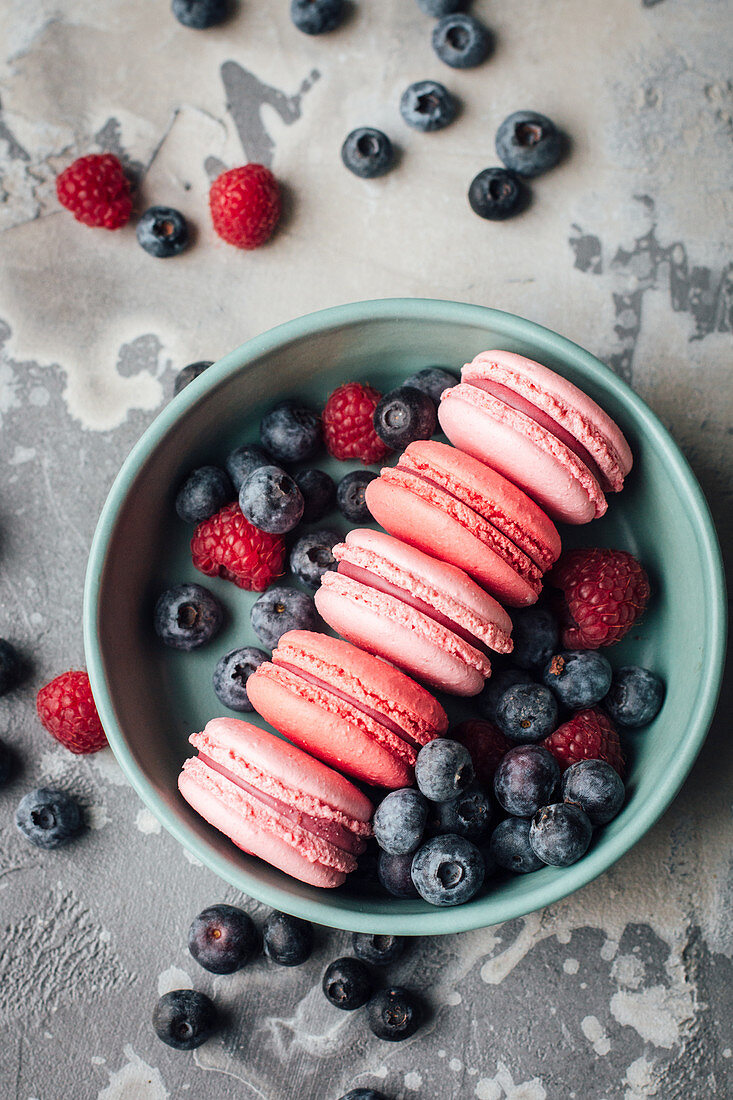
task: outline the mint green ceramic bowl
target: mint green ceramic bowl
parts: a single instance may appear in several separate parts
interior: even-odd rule
[[[409,934],[440,934],[496,924],[555,902],[598,876],[643,836],[671,802],[691,768],[711,722],[722,674],[725,619],[724,585],[719,549],[703,493],[674,441],[644,403],[602,363],[571,342],[531,322],[486,308],[443,301],[399,299],[345,305],[298,318],[246,342],[198,378],[161,412],[125,461],[105,504],[91,550],[86,583],[84,620],[86,655],[94,693],[112,749],[135,790],[160,821],[193,855],[242,892],[280,909],[320,923],[351,930]],[[651,577],[654,595],[641,625],[609,654],[613,664],[638,663],[657,669],[668,686],[664,707],[653,725],[625,738],[631,763],[627,804],[618,818],[598,834],[587,856],[569,869],[546,869],[488,886],[483,894],[461,908],[435,909],[422,902],[382,898],[359,888],[358,879],[335,892],[306,887],[243,853],[194,814],[177,794],[176,777],[188,750],[187,735],[223,710],[210,685],[217,657],[236,645],[258,644],[249,626],[249,609],[255,597],[220,579],[203,581],[222,599],[230,616],[224,633],[210,646],[188,655],[165,649],[152,633],[152,608],[157,594],[171,583],[204,578],[193,569],[188,548],[189,533],[172,508],[176,487],[191,467],[222,460],[233,446],[256,439],[261,412],[278,399],[295,395],[317,406],[342,381],[364,378],[386,392],[419,367],[438,364],[457,370],[479,351],[496,347],[519,352],[558,370],[589,393],[619,422],[632,447],[636,462],[622,494],[611,498],[607,516],[581,529],[562,529],[564,543],[623,547],[640,557]],[[317,464],[343,475],[345,465],[322,461]]]

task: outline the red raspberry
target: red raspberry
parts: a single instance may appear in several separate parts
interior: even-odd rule
[[[54,738],[75,754],[87,754],[97,752],[108,744],[93,698],[89,678],[85,671],[71,670],[58,676],[39,690],[36,701],[37,711],[42,725]]]
[[[210,210],[215,231],[226,242],[242,249],[251,250],[263,245],[271,236],[279,219],[281,211],[280,189],[274,176],[268,168],[259,164],[250,164],[223,172],[211,185],[209,196]]]
[[[111,230],[119,229],[128,222],[132,211],[131,187],[118,158],[111,154],[92,154],[76,160],[57,177],[56,184],[57,196],[61,205],[71,211],[77,220],[88,226],[105,228]]]
[[[599,759],[607,762],[623,777],[625,769],[625,762],[617,731],[606,714],[597,708],[590,708],[578,712],[540,743],[554,755],[563,771],[573,763],[586,759]]]
[[[332,456],[340,460],[359,459],[366,465],[380,461],[390,450],[377,435],[373,425],[373,414],[382,395],[370,386],[352,382],[341,386],[329,396],[324,409],[322,419],[324,437],[327,449]]]
[[[191,541],[193,565],[207,576],[220,576],[247,590],[264,591],[276,576],[283,574],[286,550],[283,538],[260,530],[252,525],[243,515],[237,503],[230,503],[210,518],[198,524]]]
[[[563,554],[548,577],[549,583],[562,590],[564,596],[558,596],[556,609],[562,630],[562,645],[568,649],[593,649],[614,644],[622,638],[645,609],[650,593],[649,579],[642,566],[631,554],[620,550],[587,548],[567,551]]]
[[[480,784],[492,790],[494,774],[502,757],[514,746],[490,721],[479,719],[468,719],[456,726],[450,733],[451,738],[458,741],[467,748],[471,756],[477,778]]]

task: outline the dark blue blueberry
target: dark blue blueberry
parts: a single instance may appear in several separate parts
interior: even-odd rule
[[[402,987],[395,986],[378,992],[371,999],[367,1007],[367,1016],[369,1025],[372,1031],[378,1038],[389,1041],[399,1041],[410,1037],[419,1027],[423,1017],[422,1005],[418,997],[410,991]]]
[[[547,608],[534,606],[522,609],[512,613],[512,633],[513,647],[511,658],[513,664],[523,669],[542,669],[557,650],[559,639],[559,628],[555,618]]]
[[[335,506],[336,486],[332,478],[324,470],[309,468],[295,473],[295,480],[304,500],[304,510],[301,519],[302,523],[311,523],[320,521]]]
[[[21,678],[22,670],[22,664],[21,659],[15,647],[5,639],[0,638],[0,696],[6,693],[18,683]]]
[[[473,17],[467,14],[454,13],[443,16],[435,25],[432,35],[433,48],[439,59],[454,68],[464,69],[477,66],[485,60],[491,50],[491,37],[486,27]]]
[[[430,80],[423,80],[409,85],[402,95],[400,102],[400,112],[407,125],[421,132],[433,132],[446,127],[455,119],[458,106],[455,97],[441,83]]]
[[[520,817],[531,817],[542,806],[547,805],[560,778],[560,768],[554,756],[546,749],[538,745],[518,745],[507,752],[500,762],[494,777],[494,793],[499,803],[509,814]]]
[[[211,999],[204,993],[189,989],[181,989],[166,993],[158,1001],[153,1013],[153,1026],[158,1038],[171,1047],[181,1050],[190,1050],[199,1047],[213,1034],[217,1026],[217,1011]]]
[[[380,852],[379,847],[372,837],[366,843],[366,849],[358,857],[358,873],[352,876],[351,883],[358,882],[358,888],[368,892],[379,892],[378,863]]]
[[[565,802],[578,804],[586,813],[593,826],[605,825],[616,817],[623,805],[625,798],[625,788],[622,780],[614,768],[603,760],[581,760],[571,765],[563,774],[561,782],[561,795]]]
[[[530,843],[535,853],[545,864],[561,867],[573,864],[584,855],[588,848],[592,837],[592,825],[586,813],[580,806],[573,803],[559,803],[545,806],[537,811],[532,819],[530,830]]]
[[[366,486],[379,475],[373,472],[365,470],[356,470],[345,475],[338,484],[337,491],[337,505],[343,516],[352,523],[360,523],[369,522],[372,518],[367,506],[365,498]]]
[[[497,720],[497,709],[502,696],[509,688],[519,684],[528,684],[532,683],[531,677],[526,671],[509,667],[493,671],[492,675],[474,701],[480,715],[487,720],[495,724]]]
[[[428,812],[428,803],[421,793],[412,787],[393,791],[386,795],[375,811],[373,823],[375,838],[383,850],[391,854],[406,854],[414,851],[422,840]]]
[[[218,904],[206,908],[195,917],[189,929],[188,946],[190,954],[204,969],[217,974],[228,974],[237,971],[251,958],[258,946],[259,939],[256,927],[251,917],[242,909],[226,904]]]
[[[647,669],[637,666],[625,666],[614,672],[610,689],[603,701],[603,706],[617,725],[627,728],[636,728],[650,723],[657,716],[663,701],[665,688],[662,680],[654,673]]]
[[[213,674],[213,688],[219,700],[229,709],[239,712],[253,712],[254,708],[247,695],[247,683],[249,678],[258,667],[270,658],[265,652],[255,647],[241,647],[228,652],[218,661]]]
[[[533,851],[529,840],[530,818],[508,817],[497,826],[492,834],[490,842],[490,852],[498,866],[512,872],[527,873],[540,869],[544,864]]]
[[[544,668],[542,676],[543,683],[552,690],[559,701],[569,709],[578,710],[590,707],[601,700],[608,693],[612,679],[612,669],[607,659],[597,651],[564,651],[552,657]]]
[[[418,754],[415,767],[415,776],[418,788],[425,797],[435,802],[441,802],[453,799],[470,787],[474,780],[474,769],[468,749],[457,741],[445,738],[436,738],[421,748]]]
[[[455,834],[477,841],[485,835],[488,830],[491,819],[491,804],[488,795],[478,787],[467,791],[452,800],[435,805],[430,820],[431,832],[438,834]]]
[[[303,497],[293,478],[279,467],[270,465],[257,468],[247,478],[239,491],[239,505],[243,514],[255,527],[272,534],[282,534],[294,529],[300,521],[304,507]]]
[[[562,154],[562,137],[553,122],[544,115],[531,111],[517,111],[506,118],[497,131],[496,140],[496,150],[503,163],[511,170],[525,177],[535,177],[556,165]]]
[[[12,777],[16,769],[16,757],[14,751],[8,746],[4,742],[0,741],[0,787],[4,786]]]
[[[382,851],[379,856],[378,863],[378,877],[381,884],[391,895],[401,898],[415,898],[419,896],[411,877],[412,859],[412,852],[405,855],[394,855]]]
[[[261,446],[279,462],[288,463],[310,460],[319,450],[322,440],[321,422],[316,412],[292,400],[286,400],[279,403],[264,416],[260,425]]]
[[[176,376],[174,383],[174,395],[177,395],[196,378],[211,366],[213,365],[213,361],[197,361],[186,366],[180,370]]]
[[[413,857],[412,866],[412,876],[415,887],[422,898],[431,904],[443,907],[465,903],[477,893],[483,883],[485,872],[485,864],[480,851],[473,843],[464,837],[448,834],[432,838],[419,848]]]
[[[177,493],[175,504],[177,514],[183,521],[192,524],[197,524],[217,513],[223,506],[235,498],[235,492],[228,474],[217,466],[203,466],[191,472]]]
[[[497,709],[497,723],[501,731],[512,741],[524,743],[541,741],[557,727],[558,711],[556,700],[548,688],[535,684],[511,686],[502,696]]]
[[[466,5],[466,0],[417,0],[418,7],[427,15],[437,18],[462,10]]]
[[[309,35],[318,35],[332,31],[342,22],[346,9],[344,0],[291,0],[290,11],[292,21],[298,30]]]
[[[344,956],[330,963],[323,975],[322,988],[326,997],[333,1006],[343,1010],[351,1011],[361,1007],[368,1001],[372,993],[373,984],[370,972],[365,962],[358,958]]]
[[[136,227],[136,234],[138,242],[145,251],[157,258],[169,258],[179,254],[187,247],[189,238],[187,223],[182,214],[175,209],[163,206],[152,206],[141,215]]]
[[[501,221],[521,212],[527,204],[528,196],[526,190],[517,176],[509,170],[502,168],[487,168],[476,175],[470,185],[468,193],[469,204],[477,215],[488,220]]]
[[[388,393],[381,398],[375,409],[373,416],[374,429],[381,440],[393,449],[403,449],[413,441],[428,439],[435,433],[437,426],[437,413],[435,404],[424,391],[414,388],[405,386]]]
[[[315,591],[319,586],[322,575],[327,571],[336,570],[338,564],[332,553],[333,546],[343,538],[338,532],[330,529],[320,529],[301,536],[295,543],[290,554],[290,569],[303,584]]]
[[[357,957],[373,965],[382,966],[392,965],[402,956],[406,944],[405,937],[392,935],[354,932],[352,936],[352,943],[354,951]]]
[[[387,1097],[382,1093],[370,1088],[357,1088],[343,1095],[339,1100],[387,1100]]]
[[[165,644],[173,648],[188,651],[195,649],[209,642],[220,630],[224,618],[222,606],[213,594],[201,585],[194,583],[185,583],[166,590],[157,600],[154,612],[154,630]]]
[[[294,966],[301,965],[310,957],[313,947],[313,938],[312,925],[308,922],[278,911],[273,911],[266,919],[263,928],[263,945],[265,955],[274,962],[283,966]]]
[[[394,149],[389,138],[384,132],[372,127],[361,127],[350,132],[342,145],[341,156],[344,165],[358,177],[368,179],[380,177],[392,168],[394,161]]]
[[[458,377],[451,372],[439,367],[431,367],[423,369],[408,377],[402,384],[406,387],[412,387],[420,390],[428,395],[437,407],[439,404],[441,395],[445,390],[457,385],[459,381]]]
[[[79,834],[84,825],[82,812],[78,803],[66,792],[48,788],[41,788],[29,792],[21,799],[16,812],[16,826],[35,846],[45,849],[52,849],[64,844]]]
[[[229,5],[228,0],[172,0],[171,6],[173,14],[178,21],[185,26],[194,29],[205,29],[223,22],[229,12]]]
[[[226,459],[225,466],[237,494],[249,475],[257,469],[262,467],[271,465],[272,461],[262,448],[255,444],[245,444],[232,451]]]
[[[271,649],[275,648],[282,634],[294,629],[317,630],[318,617],[314,602],[311,596],[294,589],[283,586],[274,586],[257,599],[252,608],[250,614],[252,627],[262,643]]]

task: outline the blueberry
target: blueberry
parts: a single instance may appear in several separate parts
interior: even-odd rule
[[[378,891],[380,886],[378,874],[378,864],[380,849],[376,842],[372,838],[366,841],[366,849],[358,856],[358,874],[353,876],[352,883],[358,880],[359,887],[365,890],[373,892]]]
[[[548,609],[535,606],[516,611],[512,616],[512,633],[513,647],[511,658],[513,664],[523,669],[542,669],[557,650],[559,639],[559,628],[556,620]]]
[[[530,818],[508,817],[500,823],[493,831],[490,842],[490,852],[498,866],[512,872],[527,873],[540,869],[544,864],[533,851],[529,840]]]
[[[213,361],[197,361],[186,366],[180,370],[176,376],[174,383],[174,395],[177,395],[196,378],[213,365]]]
[[[158,1001],[153,1013],[153,1026],[158,1038],[171,1047],[181,1050],[190,1050],[199,1047],[213,1034],[217,1025],[217,1013],[214,1004],[205,993],[189,989],[181,989],[166,993]]]
[[[358,177],[368,179],[380,177],[391,169],[395,159],[393,146],[389,138],[384,132],[372,127],[360,127],[349,133],[341,148],[341,157],[345,166]]]
[[[406,944],[405,937],[392,935],[354,932],[352,936],[352,943],[355,954],[366,962],[379,966],[386,966],[394,964],[403,954]]]
[[[247,478],[256,469],[271,465],[272,461],[262,448],[255,444],[245,444],[232,451],[226,459],[225,466],[237,495]]]
[[[462,10],[466,5],[466,0],[417,0],[417,3],[421,10],[427,15],[437,18]]]
[[[13,645],[5,639],[0,638],[0,696],[2,696],[17,684],[21,678],[22,670],[21,658]]]
[[[213,594],[201,585],[194,583],[185,583],[166,590],[157,600],[154,612],[154,630],[166,645],[176,649],[190,651],[208,643],[220,630],[224,618],[222,606]]]
[[[254,647],[243,647],[229,651],[218,661],[213,674],[213,689],[219,700],[229,709],[239,712],[253,712],[254,708],[247,695],[247,681],[260,664],[270,659],[264,651]]]
[[[302,516],[304,505],[303,497],[293,478],[279,467],[270,465],[257,468],[247,478],[239,491],[239,505],[243,514],[255,527],[272,534],[281,534],[289,531],[296,527]]]
[[[241,909],[225,904],[218,904],[206,908],[195,917],[189,929],[188,946],[190,954],[204,969],[217,974],[228,974],[239,970],[253,955],[258,945],[258,936],[256,927],[250,916]]]
[[[265,955],[274,962],[283,966],[297,966],[305,962],[311,956],[313,945],[312,925],[308,922],[278,911],[273,911],[267,918],[263,927],[263,945]]]
[[[573,864],[584,855],[589,846],[592,834],[592,825],[586,813],[580,806],[573,803],[559,803],[545,806],[538,810],[532,819],[530,830],[530,843],[536,855],[546,864],[562,867]]]
[[[561,703],[569,709],[577,710],[589,707],[600,701],[608,693],[612,679],[612,669],[607,659],[597,651],[563,651],[551,658],[543,670],[542,679],[545,685],[550,688]]]
[[[290,554],[290,569],[303,584],[315,591],[319,586],[322,575],[327,571],[337,569],[338,564],[331,550],[343,538],[338,532],[328,529],[321,529],[301,536],[294,545]]]
[[[541,807],[548,803],[560,777],[560,768],[554,756],[544,747],[537,745],[518,745],[507,752],[501,760],[494,777],[494,793],[499,803],[509,814],[520,817],[531,817]]]
[[[624,666],[614,673],[609,691],[603,701],[603,706],[617,725],[627,728],[634,728],[646,725],[654,719],[660,710],[664,696],[664,683],[654,672],[638,666]]]
[[[367,506],[365,498],[365,490],[367,485],[378,476],[374,472],[363,470],[357,470],[346,474],[338,484],[336,497],[338,507],[344,517],[352,523],[360,523],[369,522],[372,518]]]
[[[460,794],[457,798],[436,805],[430,823],[432,831],[438,834],[455,834],[475,841],[480,839],[488,830],[491,819],[491,805],[488,795],[478,787]]]
[[[263,644],[271,649],[275,648],[281,636],[288,631],[296,629],[311,630],[317,629],[318,617],[312,597],[294,589],[283,586],[273,586],[252,605],[250,614],[252,626],[257,636]]]
[[[379,856],[378,863],[378,877],[381,884],[391,895],[401,898],[415,898],[419,896],[411,877],[412,859],[413,852],[403,855],[395,855],[382,851]]]
[[[374,429],[381,440],[393,449],[403,449],[413,441],[429,439],[437,429],[437,414],[435,404],[427,394],[415,388],[405,386],[388,393],[381,398],[375,409],[373,416]]]
[[[546,687],[534,684],[512,686],[501,697],[497,710],[497,723],[500,729],[510,740],[523,743],[540,741],[553,732],[557,725],[558,713],[557,703],[551,691]]]
[[[395,986],[378,992],[371,999],[367,1007],[367,1016],[369,1025],[372,1031],[378,1038],[389,1041],[400,1041],[413,1035],[420,1025],[423,1015],[421,1002],[415,994],[402,987]]]
[[[406,854],[414,851],[422,840],[428,812],[428,803],[421,793],[413,788],[406,788],[390,792],[380,803],[375,812],[373,821],[374,835],[381,848],[391,854]]]
[[[412,878],[415,886],[422,898],[431,904],[443,907],[465,903],[477,893],[483,883],[485,872],[485,865],[479,849],[467,838],[451,834],[433,837],[419,848],[413,857],[412,866]]]
[[[475,699],[475,703],[481,716],[496,725],[497,719],[497,708],[502,697],[509,688],[519,684],[532,684],[531,676],[523,670],[511,668],[495,670],[479,695]]]
[[[152,206],[141,215],[136,227],[136,234],[138,242],[145,251],[157,258],[169,258],[181,253],[188,246],[188,226],[182,214],[175,209],[163,206]]]
[[[446,390],[458,384],[459,380],[453,373],[438,367],[429,367],[421,370],[408,377],[404,382],[404,386],[418,389],[427,394],[437,407],[442,393]]]
[[[563,774],[561,782],[561,794],[564,802],[578,804],[586,813],[593,826],[605,825],[617,816],[625,800],[625,788],[622,780],[614,768],[607,762],[600,760],[581,760],[571,765]]]
[[[475,18],[466,14],[452,13],[442,17],[435,26],[432,35],[433,48],[439,59],[454,68],[464,69],[477,66],[487,58],[491,47],[491,38],[487,29]]]
[[[84,825],[82,812],[78,803],[65,792],[48,788],[41,788],[29,792],[21,799],[16,812],[16,826],[38,848],[52,849],[64,844],[79,834]]]
[[[335,506],[336,487],[332,478],[325,472],[319,469],[309,468],[295,473],[295,481],[304,499],[304,510],[301,519],[303,523],[311,523],[320,521]]]
[[[436,802],[447,801],[456,797],[470,787],[474,780],[474,770],[470,755],[466,747],[458,742],[447,738],[437,738],[424,745],[419,751],[415,767],[415,776],[418,788],[429,800]]]
[[[175,506],[178,516],[186,523],[197,524],[212,516],[235,497],[234,489],[227,472],[215,466],[203,466],[192,471],[183,483],[176,496]]]
[[[487,168],[476,175],[469,186],[468,199],[472,210],[480,217],[495,221],[502,221],[520,212],[527,203],[528,195],[519,178],[507,169],[499,168]]]
[[[339,1100],[387,1100],[387,1097],[382,1093],[370,1088],[357,1088],[343,1095]]]
[[[342,1010],[351,1011],[361,1007],[368,1001],[372,993],[373,985],[368,967],[361,959],[347,956],[336,959],[330,963],[323,975],[322,988],[325,995],[331,1004]]]
[[[185,26],[194,29],[205,29],[220,23],[227,17],[229,9],[228,0],[172,0],[171,6],[173,14],[178,21]]]
[[[506,118],[497,131],[496,140],[496,150],[503,163],[511,170],[525,177],[535,177],[556,165],[562,155],[562,137],[553,122],[544,115],[531,111],[517,111]]]
[[[12,777],[16,769],[17,760],[14,751],[8,746],[4,742],[0,741],[0,787],[4,786]]]
[[[423,80],[409,85],[402,95],[400,102],[400,112],[407,125],[419,131],[430,132],[446,128],[454,119],[457,112],[457,102],[453,95],[441,83],[430,80]]]
[[[291,0],[290,9],[291,19],[297,29],[309,35],[318,35],[332,31],[342,22],[346,9],[344,0]]]
[[[295,462],[306,461],[314,457],[321,445],[322,437],[320,418],[314,411],[291,400],[285,400],[277,405],[264,416],[260,425],[260,437],[263,448],[279,462]]]

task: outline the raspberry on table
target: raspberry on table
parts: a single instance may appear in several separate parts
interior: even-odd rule
[[[341,460],[359,459],[366,465],[376,463],[385,457],[390,448],[378,437],[373,424],[373,416],[382,395],[370,385],[353,382],[342,385],[329,396],[322,415],[323,434],[328,451],[335,458]]]
[[[212,184],[209,193],[209,203],[213,226],[217,234],[226,242],[244,250],[250,250],[260,247],[270,238],[280,217],[281,209],[280,188],[272,172],[262,164],[250,164],[223,172]]]
[[[129,221],[132,210],[131,187],[118,158],[112,154],[93,154],[79,158],[66,168],[56,179],[56,191],[59,202],[75,216],[76,220],[90,227],[101,227],[111,230],[119,229]]]
[[[281,536],[261,531],[246,519],[237,503],[231,503],[196,527],[191,543],[192,560],[195,567],[207,576],[221,576],[241,588],[253,591],[264,591],[272,581],[283,573],[286,553],[285,543]]]
[[[37,712],[44,728],[58,741],[75,754],[90,754],[98,751],[108,744],[92,694],[88,674],[81,670],[70,670],[58,676],[39,690],[36,701]]]
[[[623,779],[625,769],[625,762],[618,734],[610,719],[599,708],[589,708],[576,713],[541,743],[555,757],[563,771],[576,762],[587,759],[603,760],[611,764]]]
[[[593,649],[614,644],[624,637],[646,607],[650,592],[648,576],[639,561],[627,551],[598,548],[583,548],[564,552],[547,578],[549,583],[561,591],[556,606],[561,627],[561,642],[566,649]]]

